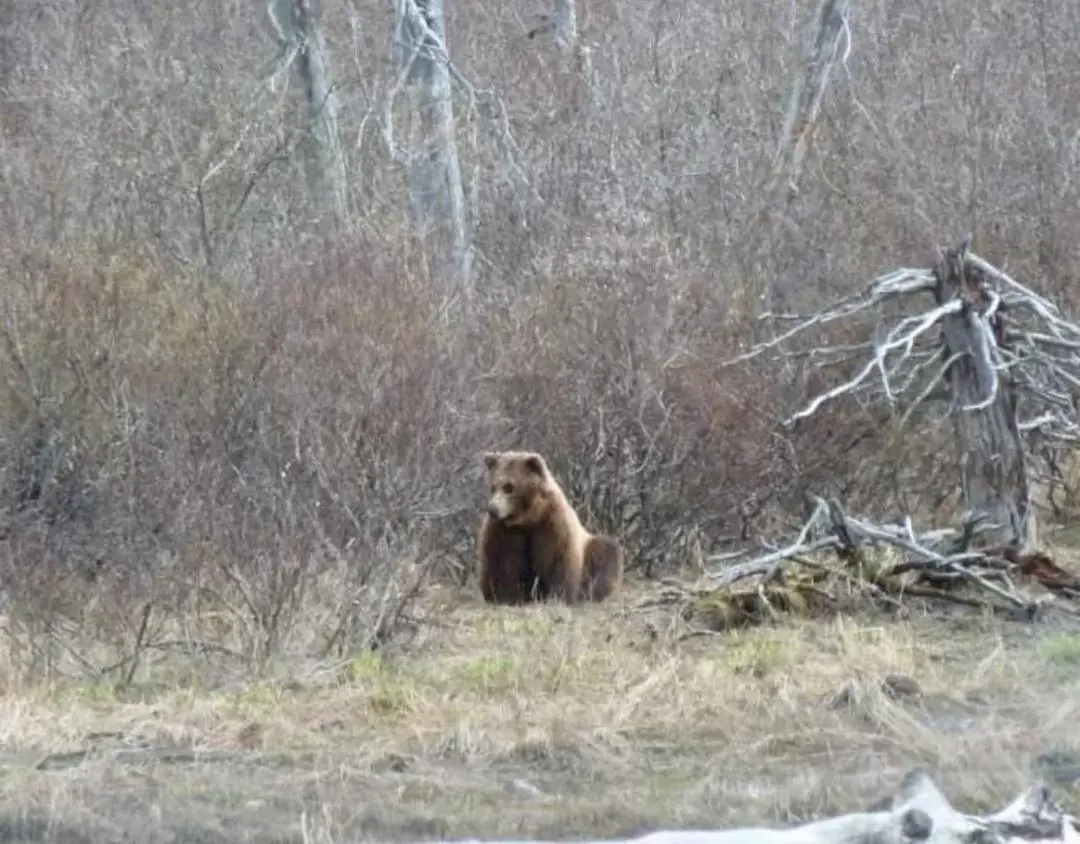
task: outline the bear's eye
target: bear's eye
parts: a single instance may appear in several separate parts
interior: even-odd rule
[[[505,483],[502,488],[502,492],[505,494],[511,494],[513,491],[513,485],[509,483]]]

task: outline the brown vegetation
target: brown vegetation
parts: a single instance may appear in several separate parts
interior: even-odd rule
[[[855,511],[918,513],[955,502],[956,461],[935,448],[947,434],[927,425],[913,450],[876,408],[841,402],[791,435],[775,423],[844,369],[808,356],[719,368],[762,331],[758,292],[771,289],[778,310],[805,311],[895,265],[929,265],[933,246],[970,229],[981,252],[1065,302],[1080,236],[1069,129],[1080,120],[1067,93],[1080,67],[1064,39],[1071,5],[1052,2],[999,27],[995,17],[944,4],[918,21],[867,7],[852,11],[853,50],[833,76],[799,186],[774,227],[761,228],[772,144],[811,15],[789,20],[788,5],[736,1],[675,6],[591,3],[579,29],[592,58],[587,97],[548,41],[525,38],[524,8],[454,6],[447,27],[460,72],[506,104],[509,123],[496,125],[484,108],[457,116],[476,248],[474,292],[440,289],[426,274],[424,253],[399,220],[408,198],[397,167],[380,150],[380,107],[394,79],[381,60],[390,23],[379,6],[327,10],[327,31],[341,82],[342,136],[359,140],[348,154],[355,222],[347,233],[325,234],[303,195],[293,100],[256,74],[268,50],[254,6],[227,3],[200,17],[177,5],[151,20],[117,6],[81,16],[61,3],[46,17],[12,9],[4,26],[33,36],[11,40],[2,87],[13,109],[3,125],[3,365],[0,577],[13,612],[8,640],[31,675],[58,670],[133,677],[142,651],[182,640],[236,651],[257,661],[287,645],[324,652],[382,640],[422,576],[472,578],[479,454],[493,442],[526,443],[546,455],[588,523],[626,540],[630,573],[665,574],[736,538],[751,538],[777,519],[793,525],[807,493],[838,496]],[[322,619],[314,639],[290,632],[299,616]]]
[[[432,276],[428,252],[408,231],[409,186],[401,162],[387,155],[388,117],[405,133],[407,97],[395,99],[386,3],[324,4],[350,182],[351,225],[329,227],[310,202],[298,151],[304,110],[267,64],[276,52],[259,3],[85,4],[0,3],[0,653],[10,695],[76,682],[124,696],[152,686],[199,691],[258,674],[290,681],[304,665],[392,649],[441,617],[417,609],[430,584],[474,592],[475,518],[482,501],[480,454],[498,442],[543,452],[587,524],[626,543],[628,581],[671,573],[732,542],[799,527],[807,494],[839,498],[853,513],[922,514],[955,508],[958,470],[946,427],[927,417],[912,439],[879,406],[839,400],[792,432],[777,424],[823,386],[851,376],[842,365],[795,348],[783,360],[719,366],[776,328],[760,314],[806,314],[894,266],[931,266],[940,246],[971,230],[978,252],[1067,308],[1080,275],[1077,3],[852,4],[849,53],[834,69],[795,193],[778,204],[765,194],[784,106],[800,64],[811,7],[782,0],[590,0],[578,23],[590,70],[568,66],[549,39],[531,38],[533,3],[450,3],[446,28],[458,71],[476,87],[456,100],[459,148],[474,249],[472,289],[449,289]],[[592,714],[582,753],[626,774],[626,799],[669,802],[678,783],[639,779],[627,746],[653,727],[650,762],[663,770],[667,733],[689,723],[720,723],[713,747],[735,765],[746,748],[832,755],[832,738],[855,739],[848,765],[864,772],[874,731],[958,769],[991,741],[1020,746],[1029,725],[998,739],[964,737],[946,752],[891,706],[869,707],[863,733],[841,732],[822,710],[792,722],[790,708],[810,700],[775,672],[768,688],[725,683],[714,662],[689,663],[681,652],[640,658],[639,642],[591,659],[616,660],[600,680],[568,636],[563,659],[545,663],[547,689],[595,683],[572,699]],[[496,762],[529,742],[512,708],[531,699],[535,652],[523,637],[506,646],[526,669],[468,668],[503,690],[494,726],[447,714],[446,691],[370,683],[356,693],[434,757]],[[356,708],[345,692],[260,716],[269,735]],[[709,780],[672,812],[689,816],[733,804],[722,780]],[[193,714],[154,728],[216,737],[214,704],[187,702]],[[407,794],[461,802],[430,768],[394,782]],[[989,655],[979,669],[1007,688],[1025,689],[1024,664]],[[906,639],[882,657],[851,657],[866,669],[933,658]],[[548,725],[543,752],[556,760],[562,695],[529,716]],[[58,730],[54,709],[33,702],[10,731]],[[865,342],[874,326],[827,329],[833,344]],[[429,677],[456,670],[469,650],[442,653]],[[575,802],[574,822],[594,830],[606,825]],[[468,628],[517,624],[493,609]],[[498,803],[486,779],[469,799]],[[815,684],[815,694],[842,678],[830,667]],[[528,809],[522,826],[535,831],[548,822]],[[955,676],[930,672],[940,688],[955,688]],[[493,835],[512,821],[488,811]]]

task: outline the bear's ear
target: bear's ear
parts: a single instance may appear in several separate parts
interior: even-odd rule
[[[498,460],[499,456],[497,452],[486,452],[483,457],[486,468],[490,471],[494,468]]]
[[[528,456],[525,460],[525,466],[527,470],[541,477],[545,477],[547,473],[547,467],[542,457],[534,454]]]

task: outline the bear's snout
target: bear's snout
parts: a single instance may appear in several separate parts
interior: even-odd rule
[[[496,520],[500,519],[501,515],[498,507],[493,503],[489,503],[487,506],[487,512],[489,516]]]

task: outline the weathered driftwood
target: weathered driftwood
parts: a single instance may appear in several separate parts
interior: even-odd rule
[[[964,814],[954,809],[929,777],[919,771],[912,771],[904,777],[895,793],[864,811],[788,828],[757,827],[721,830],[676,830],[655,832],[636,838],[606,839],[604,844],[912,844],[919,841],[928,844],[1013,844],[1043,842],[1080,843],[1073,818],[1065,814],[1054,801],[1048,789],[1038,786],[1019,795],[1003,809],[985,817]],[[502,839],[487,844],[548,844],[537,841]],[[462,844],[480,843],[476,838]]]

